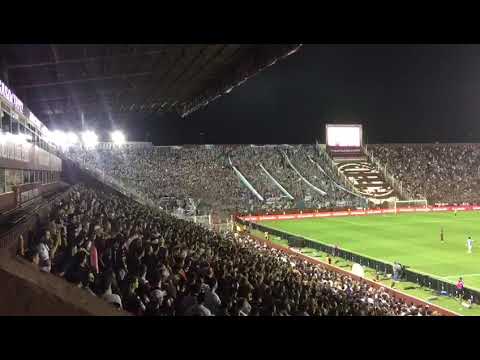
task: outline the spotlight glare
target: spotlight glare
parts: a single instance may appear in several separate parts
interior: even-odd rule
[[[27,143],[25,134],[13,134],[9,132],[5,133],[1,132],[0,135],[0,144],[9,144],[7,143],[18,145],[22,145]]]
[[[62,131],[58,130],[54,130],[51,134],[51,141],[58,146],[62,148],[64,148],[68,146],[68,143],[66,133],[65,133]]]
[[[75,133],[71,132],[68,132],[67,134],[67,138],[69,145],[74,145],[78,143],[79,141],[78,137]]]
[[[82,141],[85,147],[88,148],[92,148],[96,146],[98,142],[98,138],[95,132],[94,132],[90,130],[86,130],[88,131],[84,131],[81,136],[82,137]]]
[[[15,143],[16,142],[18,144],[24,145],[28,143],[27,140],[28,136],[24,134],[20,133],[16,135]]]
[[[117,145],[121,145],[125,144],[126,140],[125,136],[121,131],[117,130],[111,133],[111,138],[114,144]]]

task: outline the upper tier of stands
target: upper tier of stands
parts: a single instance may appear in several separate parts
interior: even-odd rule
[[[460,203],[480,204],[480,144],[383,144],[381,145],[369,145],[368,149],[382,164],[386,166],[388,171],[403,183],[404,190],[409,194],[410,198],[426,198],[431,204],[438,203]]]
[[[341,181],[335,172],[331,171],[313,145],[289,145],[267,146],[234,145],[210,146],[158,147],[144,148],[124,148],[85,150],[78,148],[71,148],[68,155],[75,160],[102,171],[106,174],[122,181],[125,186],[144,194],[164,209],[172,210],[179,207],[188,212],[204,213],[213,210],[229,214],[295,208],[308,208],[357,207],[366,204],[363,199],[348,192],[337,186]],[[263,202],[244,184],[233,170],[232,165],[238,169],[251,186],[264,198]],[[309,157],[325,170],[326,174],[310,161]],[[293,199],[280,190],[279,183]]]
[[[280,145],[274,146],[220,145],[214,146],[162,147],[101,149],[84,151],[78,148],[69,150],[71,157],[122,181],[125,186],[145,195],[164,209],[172,210],[181,208],[186,212],[199,214],[208,213],[213,209],[228,214],[235,212],[268,212],[282,209],[303,208],[359,207],[365,205],[362,199],[340,188],[341,180],[317,151],[314,145]],[[480,144],[391,144],[387,145],[369,145],[368,149],[381,164],[386,166],[389,173],[402,182],[407,198],[427,198],[430,203],[480,203],[480,184],[479,180],[480,160]],[[234,165],[262,197],[262,201],[244,184],[232,169]],[[320,171],[316,163],[326,172]]]

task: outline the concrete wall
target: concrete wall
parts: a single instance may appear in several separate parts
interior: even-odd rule
[[[0,315],[53,315],[90,316],[94,315],[111,316],[127,316],[130,314],[117,309],[98,298],[54,275],[40,272],[35,266],[20,258],[4,255],[0,257]]]

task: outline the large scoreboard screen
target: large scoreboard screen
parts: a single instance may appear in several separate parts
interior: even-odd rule
[[[340,125],[326,124],[326,139],[327,147],[330,151],[335,152],[352,152],[359,151],[362,145],[362,125],[355,124],[353,125]]]

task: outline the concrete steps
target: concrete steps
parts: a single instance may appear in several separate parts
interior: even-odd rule
[[[397,196],[395,191],[384,178],[382,173],[377,170],[374,164],[370,163],[365,156],[364,160],[358,159],[346,160],[344,159],[336,164],[338,168],[354,186],[357,191],[371,200],[385,200]]]

